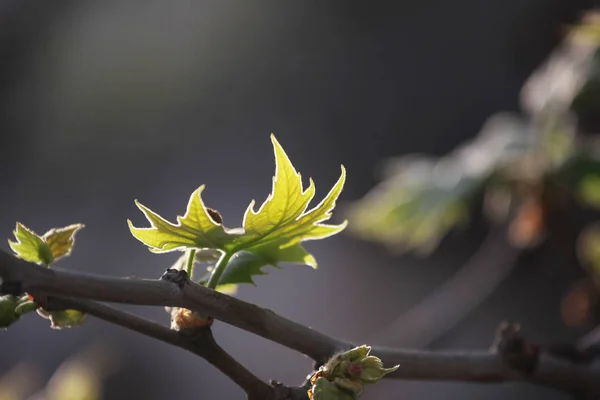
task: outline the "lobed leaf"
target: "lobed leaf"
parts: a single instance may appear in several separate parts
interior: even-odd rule
[[[149,247],[151,252],[162,253],[177,250],[183,251],[191,249],[214,249],[234,256],[219,281],[219,285],[230,285],[240,283],[254,283],[252,276],[264,274],[261,268],[268,264],[277,267],[280,262],[286,262],[309,265],[316,269],[316,260],[299,244],[304,241],[322,239],[340,232],[346,227],[346,221],[336,226],[323,223],[330,219],[337,200],[343,188],[346,174],[343,165],[340,178],[322,201],[312,209],[307,209],[316,192],[312,178],[306,190],[303,188],[301,176],[293,166],[287,155],[275,137],[271,135],[276,164],[271,193],[257,211],[254,209],[255,201],[250,203],[244,215],[242,227],[237,229],[226,229],[222,224],[219,215],[205,206],[201,197],[203,185],[191,195],[184,217],[177,217],[177,223],[169,222],[159,215],[136,201],[136,204],[152,225],[148,228],[137,228],[128,220],[129,227],[134,237]]]
[[[307,211],[308,205],[314,196],[315,190],[314,183],[311,178],[308,188],[303,189],[301,175],[296,171],[287,155],[275,137],[271,135],[276,161],[276,169],[271,193],[257,211],[254,210],[254,200],[250,204],[245,213],[243,221],[244,234],[234,240],[233,248],[237,251],[259,248],[267,244],[280,247],[290,246],[308,240],[322,239],[340,232],[346,227],[347,222],[337,225],[328,225],[322,223],[330,219],[337,200],[343,188],[346,176],[344,167],[342,166],[341,176],[325,198],[311,210]]]
[[[45,241],[49,248],[55,261],[62,257],[70,255],[71,252],[74,245],[75,235],[80,229],[84,228],[84,224],[75,224],[61,228],[54,228],[45,233],[41,238]]]
[[[202,185],[191,194],[184,217],[178,215],[176,224],[169,222],[153,211],[143,205],[136,200],[136,205],[144,214],[151,224],[151,228],[135,228],[129,219],[128,224],[131,232],[134,237],[149,247],[152,252],[160,253],[195,248],[223,249],[225,244],[231,242],[235,234],[226,231],[223,225],[212,218],[200,195],[206,186]]]
[[[51,249],[45,241],[39,236],[19,222],[17,222],[14,234],[17,242],[8,241],[10,247],[16,254],[20,258],[26,261],[47,266],[55,260]]]

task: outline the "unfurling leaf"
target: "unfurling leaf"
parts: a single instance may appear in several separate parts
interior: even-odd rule
[[[17,241],[13,242],[9,240],[9,245],[16,255],[26,261],[48,266],[53,262],[62,257],[70,255],[74,244],[74,234],[85,226],[81,224],[75,224],[62,228],[53,228],[41,236],[38,235],[20,223],[17,223],[14,234]]]
[[[47,311],[41,308],[38,308],[37,311],[39,315],[51,321],[51,328],[55,329],[59,329],[75,327],[82,325],[85,322],[87,314],[81,312],[76,310],[69,310]]]
[[[276,164],[276,169],[271,193],[258,210],[254,209],[254,200],[250,203],[244,215],[242,228],[228,229],[222,225],[220,215],[205,206],[201,197],[203,185],[191,195],[184,217],[177,217],[177,223],[172,223],[136,201],[137,205],[152,225],[148,228],[137,228],[128,220],[132,235],[150,248],[152,252],[160,253],[181,250],[200,249],[204,251],[212,249],[233,257],[219,280],[219,285],[228,285],[240,283],[253,283],[253,276],[264,274],[261,268],[267,265],[278,267],[279,262],[286,262],[309,265],[316,269],[316,260],[299,244],[304,241],[320,239],[336,234],[345,228],[347,222],[337,225],[324,224],[331,217],[345,180],[345,171],[343,165],[340,178],[324,199],[314,207],[308,210],[308,206],[315,194],[315,188],[312,179],[307,189],[303,188],[301,176],[294,168],[282,147],[272,135]],[[184,262],[181,258],[178,263],[181,268]]]

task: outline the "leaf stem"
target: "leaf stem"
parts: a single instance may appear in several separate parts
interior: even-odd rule
[[[190,249],[188,255],[188,259],[186,269],[189,279],[192,279],[192,273],[193,273],[196,250],[197,249]]]
[[[224,252],[221,256],[214,268],[210,277],[206,285],[206,287],[211,289],[215,289],[218,284],[220,279],[228,264],[230,260],[235,253],[236,252]]]

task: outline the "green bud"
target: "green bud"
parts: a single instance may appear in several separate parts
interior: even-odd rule
[[[36,310],[38,306],[37,305],[34,301],[30,300],[27,296],[23,296],[20,300],[20,302],[15,309],[15,313],[19,316],[23,315]]]
[[[339,387],[335,384],[323,377],[319,377],[313,386],[308,392],[309,399],[314,400],[355,400],[358,398],[356,394],[352,392],[343,389]]]
[[[18,305],[19,299],[11,295],[0,296],[0,328],[4,329],[11,325],[19,319],[19,315],[15,314],[15,309]]]
[[[10,295],[0,296],[0,329],[6,328],[18,320],[23,315],[35,310],[38,306],[26,295],[21,297],[17,297]]]
[[[314,399],[333,400],[348,398],[339,394],[355,396],[349,398],[358,398],[361,394],[365,385],[376,383],[387,374],[396,370],[400,366],[395,366],[391,368],[384,368],[381,360],[377,357],[369,355],[371,347],[363,345],[344,352],[335,354],[330,360],[317,371],[310,380],[313,386],[309,392],[309,398],[313,400],[312,393],[316,394]],[[316,392],[326,394],[331,397],[317,397]],[[337,388],[337,391],[332,388]],[[319,386],[317,384],[321,382]],[[339,397],[333,397],[335,395]]]
[[[394,371],[399,368],[399,364],[391,368],[384,368],[382,361],[378,358],[374,356],[368,356],[360,362],[361,369],[360,376],[360,380],[366,383],[376,383],[387,374]]]
[[[368,356],[371,350],[371,347],[366,345],[361,345],[350,350],[342,354],[342,360],[347,360],[353,362],[358,362]]]
[[[362,381],[345,378],[336,377],[333,382],[337,387],[341,388],[353,393],[358,396],[362,393],[363,385]]]

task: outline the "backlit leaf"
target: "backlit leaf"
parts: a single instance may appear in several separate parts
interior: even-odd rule
[[[82,224],[75,224],[62,228],[54,228],[45,233],[42,238],[49,247],[55,261],[62,257],[70,255],[74,244],[75,234],[85,226]]]
[[[54,261],[54,257],[50,248],[43,238],[39,236],[20,223],[17,223],[14,233],[17,242],[8,241],[9,245],[19,258],[29,262],[46,265],[47,266]]]
[[[54,228],[45,233],[43,236],[39,236],[18,222],[14,234],[18,242],[9,242],[11,249],[21,258],[29,262],[40,264],[49,267],[51,263],[62,257],[70,255],[74,244],[74,236],[77,231],[85,226],[81,224],[75,224],[60,228]],[[52,324],[52,328],[58,329],[80,325],[86,320],[86,314],[80,312],[75,310],[68,310],[46,311],[41,308],[37,308],[38,314],[50,320]],[[29,301],[28,304],[24,304],[17,310],[19,315],[24,312],[31,311],[34,303]]]
[[[188,202],[186,211],[183,217],[178,216],[176,224],[169,222],[136,200],[136,205],[144,214],[151,224],[151,228],[137,228],[128,220],[129,227],[133,236],[149,247],[152,252],[160,253],[195,248],[202,248],[223,249],[224,245],[230,242],[235,235],[226,231],[221,223],[214,221],[200,195],[206,186],[203,185],[193,192]]]
[[[307,189],[303,188],[301,175],[296,171],[282,147],[272,134],[276,166],[271,193],[257,211],[254,207],[255,203],[252,201],[245,212],[241,229],[227,229],[210,215],[216,215],[205,206],[201,197],[203,185],[191,195],[185,215],[177,218],[177,223],[171,223],[138,202],[135,202],[152,226],[148,228],[137,228],[128,220],[132,235],[149,247],[151,251],[159,253],[177,250],[202,249],[215,249],[230,255],[234,255],[218,284],[253,283],[252,275],[264,274],[261,268],[266,265],[278,266],[279,262],[305,264],[316,268],[317,264],[314,258],[300,246],[300,242],[325,238],[340,232],[345,228],[346,222],[336,225],[325,224],[331,217],[345,180],[345,170],[342,165],[341,177],[321,202],[312,208],[308,207],[315,194],[314,182],[310,180]]]
[[[38,235],[20,223],[17,223],[14,233],[17,242],[8,241],[10,246],[17,256],[27,261],[48,266],[53,262],[62,257],[70,255],[74,244],[74,234],[85,226],[82,224],[75,224],[61,228],[53,228],[41,236]]]

